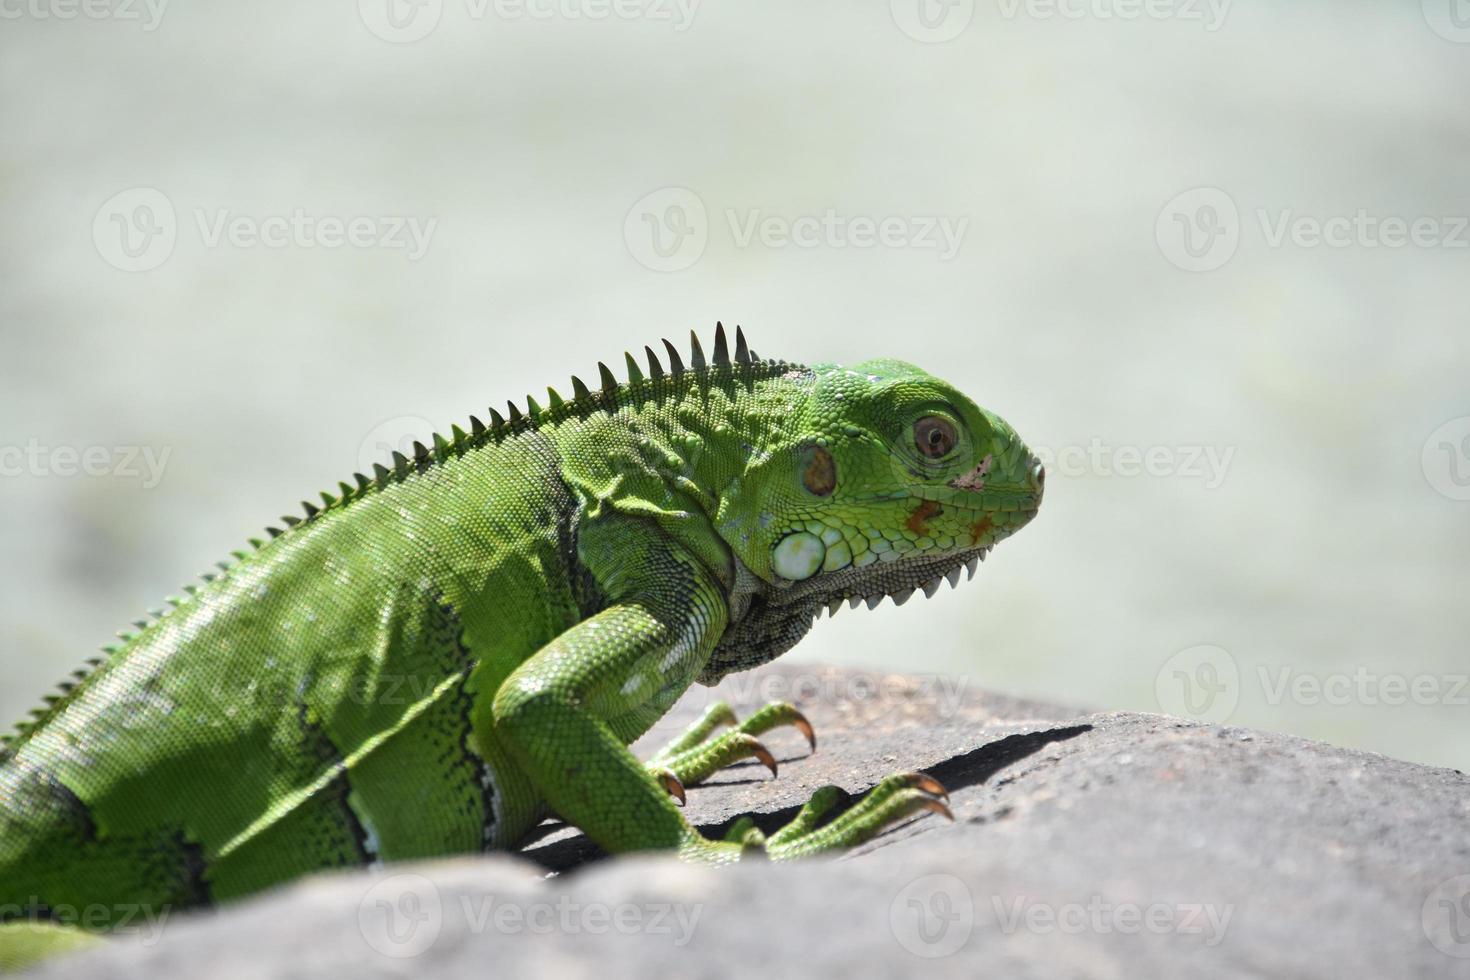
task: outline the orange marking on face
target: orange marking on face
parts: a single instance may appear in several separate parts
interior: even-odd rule
[[[929,536],[927,521],[943,512],[942,507],[938,502],[930,500],[923,500],[904,524],[907,529],[920,536]]]
[[[992,529],[992,523],[989,516],[983,516],[973,523],[970,528],[971,540],[971,545],[977,545],[982,538]]]

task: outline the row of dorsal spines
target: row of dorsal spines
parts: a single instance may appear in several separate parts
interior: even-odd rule
[[[375,464],[372,476],[354,472],[352,483],[339,482],[337,494],[321,491],[321,504],[302,500],[300,515],[282,515],[281,526],[267,526],[266,537],[247,539],[254,552],[292,529],[375,491],[383,489],[454,455],[534,425],[546,412],[597,404],[612,404],[621,390],[621,383],[605,363],[598,362],[600,389],[593,391],[575,375],[571,379],[573,398],[568,401],[548,387],[548,405],[545,409],[529,397],[524,411],[511,401],[504,417],[492,407],[488,426],[474,415],[469,418],[470,431],[453,424],[449,438],[434,433],[431,447],[417,441],[412,444],[412,457],[393,450],[388,465]],[[764,362],[749,348],[742,330],[737,324],[733,354],[723,324],[717,321],[711,355],[706,357],[696,331],[692,331],[688,367],[673,343],[663,338],[668,364],[667,369],[650,346],[645,346],[647,374],[630,353],[625,353],[629,385],[693,373],[759,366],[780,372],[801,366],[783,361]],[[149,618],[132,622],[133,629],[117,632],[119,642],[102,647],[104,654],[112,655],[198,591],[198,585],[183,585],[184,597],[166,597],[170,608],[149,610]],[[215,568],[198,576],[207,585],[253,552],[238,549],[231,553],[234,562],[219,561]]]
[[[311,521],[323,512],[348,503],[375,489],[382,489],[428,467],[492,439],[521,431],[533,425],[547,413],[594,404],[612,404],[624,385],[604,362],[598,362],[599,386],[595,391],[574,374],[571,378],[572,399],[565,399],[553,388],[548,387],[548,404],[544,407],[533,397],[527,397],[525,410],[508,401],[506,415],[490,407],[488,425],[472,414],[469,419],[469,432],[454,424],[448,438],[436,433],[431,438],[432,447],[416,440],[412,445],[412,457],[392,450],[388,464],[375,464],[373,476],[354,472],[355,484],[339,483],[337,495],[322,491],[320,505],[302,500],[302,516],[282,515],[282,526],[266,527],[268,538],[249,541],[257,549],[295,526]],[[711,355],[707,358],[696,331],[692,331],[688,367],[673,343],[663,338],[668,364],[667,370],[652,348],[645,345],[647,375],[631,353],[624,353],[629,385],[715,370],[728,370],[759,365],[784,370],[796,366],[783,361],[764,363],[748,345],[740,325],[736,327],[733,354],[724,326],[717,321]]]
[[[12,746],[49,719],[70,696],[78,683],[84,680],[105,661],[103,657],[88,658],[85,667],[75,670],[68,678],[57,685],[56,693],[43,696],[41,705],[31,710],[25,718],[14,724],[11,731],[0,733],[0,761],[4,760]]]
[[[667,339],[662,340],[669,363],[667,372],[652,347],[645,345],[644,350],[647,361],[647,376],[631,352],[624,352],[628,386],[637,385],[649,379],[657,382],[667,376],[677,378],[688,372],[704,372],[721,369],[732,370],[738,365],[753,366],[760,363],[758,356],[748,347],[742,329],[736,326],[735,350],[732,358],[723,324],[717,321],[712,355],[707,359],[696,331],[691,331],[690,365],[686,367],[677,348]],[[570,404],[605,403],[610,399],[616,399],[624,385],[604,362],[598,362],[599,388],[594,391],[576,375],[571,376],[572,399],[566,400],[552,387],[547,387],[548,403],[545,409],[530,395],[527,399],[527,407],[524,413],[512,402],[508,403],[508,422],[492,409],[492,430],[507,425],[513,427],[528,418],[534,420],[548,411],[555,412]]]

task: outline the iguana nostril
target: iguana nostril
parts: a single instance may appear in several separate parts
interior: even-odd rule
[[[1042,492],[1044,488],[1045,478],[1045,470],[1042,462],[1038,459],[1033,458],[1028,475],[1028,480],[1030,487],[1038,493]]]

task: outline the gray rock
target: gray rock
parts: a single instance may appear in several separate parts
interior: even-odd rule
[[[782,696],[798,701],[818,728],[819,751],[810,757],[796,732],[775,731],[764,739],[783,764],[777,780],[756,764],[736,766],[689,793],[689,817],[712,833],[747,812],[769,831],[785,822],[817,786],[830,782],[858,794],[892,771],[922,768],[949,786],[956,824],[924,816],[838,859],[713,870],[652,856],[607,860],[571,830],[554,830],[522,857],[494,856],[324,876],[212,913],[181,917],[48,967],[45,976],[192,977],[562,976],[905,975],[919,971],[1003,977],[1470,976],[1470,778],[1457,771],[1430,768],[1286,736],[1123,712],[1095,714],[968,691],[950,681],[775,665],[726,682],[717,693],[744,707]],[[697,692],[639,746],[645,754],[695,715],[712,696]]]

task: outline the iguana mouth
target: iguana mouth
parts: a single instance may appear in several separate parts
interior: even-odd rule
[[[847,569],[824,574],[784,589],[771,589],[767,596],[774,606],[809,605],[812,619],[818,618],[824,609],[835,616],[845,602],[851,609],[865,603],[870,609],[879,605],[884,598],[892,598],[895,605],[902,605],[919,590],[931,597],[947,580],[952,587],[958,587],[962,571],[971,579],[995,545],[990,545],[930,556],[913,556],[889,564]]]
[[[834,616],[845,602],[851,609],[865,603],[872,610],[886,598],[901,606],[919,590],[931,598],[947,580],[952,588],[958,587],[962,570],[971,580],[979,566],[998,543],[1028,523],[1039,512],[1039,500],[1018,500],[1019,506],[1013,510],[980,513],[984,516],[1004,516],[1014,520],[993,529],[995,537],[984,545],[932,554],[911,554],[890,563],[880,563],[828,572],[782,587],[771,587],[763,591],[769,605],[786,607],[808,605],[813,622],[824,610]]]
[[[929,555],[910,556],[900,561],[834,571],[778,588],[758,579],[737,559],[737,575],[749,588],[732,593],[732,620],[699,678],[701,684],[713,684],[732,670],[748,669],[772,659],[795,644],[824,612],[834,615],[845,604],[855,608],[862,603],[873,609],[887,597],[900,606],[920,590],[930,597],[947,581],[956,588],[964,571],[971,577],[994,546],[994,542],[983,546]]]

